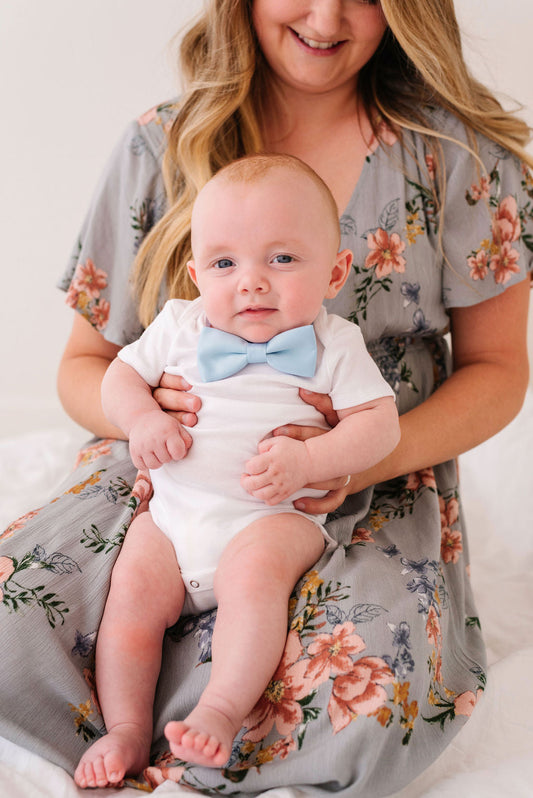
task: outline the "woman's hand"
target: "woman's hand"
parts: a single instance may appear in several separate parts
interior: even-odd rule
[[[159,385],[153,392],[153,397],[162,409],[167,412],[185,426],[191,427],[195,426],[198,420],[197,414],[201,407],[201,402],[200,398],[193,394],[188,393],[192,387],[183,377],[164,373],[162,377]]]
[[[294,502],[295,508],[310,514],[321,514],[333,512],[342,504],[349,493],[353,492],[350,480],[347,475],[321,483],[307,485],[310,489],[328,490],[327,494],[323,498],[302,497]],[[302,400],[311,405],[321,413],[330,427],[335,427],[339,420],[338,416],[332,405],[330,397],[326,394],[320,394],[300,388],[299,394]],[[284,435],[302,441],[318,435],[324,434],[327,430],[320,428],[295,425],[285,425],[272,431],[274,436]]]

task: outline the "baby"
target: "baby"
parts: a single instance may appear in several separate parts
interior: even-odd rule
[[[353,254],[341,250],[337,207],[327,187],[308,166],[289,156],[259,155],[241,159],[220,170],[199,192],[192,214],[192,259],[186,266],[201,295],[194,301],[171,299],[140,339],[122,350],[105,375],[102,391],[105,414],[128,435],[134,465],[150,469],[155,492],[148,511],[133,520],[116,563],[95,650],[97,689],[107,731],[82,757],[74,776],[81,788],[111,785],[147,766],[152,736],[152,711],[165,631],[181,616],[218,607],[212,643],[212,675],[197,705],[185,719],[169,722],[164,730],[175,757],[205,766],[222,767],[231,755],[233,741],[279,665],[286,639],[289,597],[298,579],[335,543],[322,525],[326,517],[308,516],[294,508],[298,496],[325,495],[316,484],[368,469],[387,455],[399,441],[399,424],[393,394],[366,350],[358,326],[325,312],[322,301],[339,293],[349,273]],[[157,405],[151,393],[164,372],[183,375],[203,402],[191,449],[181,424]],[[340,422],[330,430],[321,414],[299,397],[301,387],[330,396]],[[323,428],[324,432],[305,441],[270,434],[275,427],[290,423]]]

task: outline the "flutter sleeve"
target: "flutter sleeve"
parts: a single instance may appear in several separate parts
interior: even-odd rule
[[[161,171],[161,165],[165,139],[163,119],[156,109],[129,125],[113,151],[96,189],[66,270],[58,285],[66,294],[66,303],[83,315],[107,340],[122,346],[136,339],[142,331],[131,289],[130,280],[132,265],[141,241],[165,210],[165,194]]]
[[[469,306],[498,295],[507,287],[523,280],[533,268],[533,178],[530,170],[516,157],[484,136],[477,136],[480,164],[467,150],[452,142],[445,141],[443,145],[447,176],[446,193],[440,220],[441,239],[444,255],[442,278],[443,301],[446,307],[460,307]],[[450,134],[467,142],[463,127],[456,125]]]

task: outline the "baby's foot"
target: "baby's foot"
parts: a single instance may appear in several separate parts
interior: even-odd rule
[[[222,767],[230,757],[234,738],[240,726],[236,728],[226,715],[211,707],[197,706],[184,721],[170,721],[165,728],[165,734],[170,744],[170,748],[174,756],[185,761],[209,767]]]
[[[103,737],[96,741],[82,757],[74,774],[75,783],[82,788],[111,786],[119,784],[126,774],[136,775],[148,764],[150,744],[150,738],[141,727],[135,724],[125,723],[116,725]]]

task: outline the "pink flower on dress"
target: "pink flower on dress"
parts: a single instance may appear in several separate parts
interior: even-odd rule
[[[513,273],[519,273],[520,269],[518,263],[520,255],[518,251],[513,249],[510,241],[506,240],[501,245],[498,252],[493,255],[490,264],[490,269],[494,272],[495,282],[502,285],[509,281]]]
[[[179,766],[171,767],[163,765],[159,766],[150,766],[143,771],[143,776],[150,787],[154,789],[166,781],[170,781],[175,783],[179,783],[186,770],[184,766]]]
[[[365,262],[365,268],[369,269],[375,267],[377,277],[381,278],[390,274],[393,270],[399,273],[405,272],[405,268],[406,260],[400,255],[405,249],[406,245],[397,233],[393,233],[389,236],[385,230],[378,228],[375,233],[369,233],[367,241],[370,252],[367,256]]]
[[[428,174],[431,180],[434,181],[436,174],[436,167],[434,155],[428,154],[425,157],[426,166],[428,170]]]
[[[287,758],[290,752],[296,750],[296,742],[292,736],[288,735],[287,737],[275,741],[269,748],[270,751],[273,757],[278,756],[283,760]]]
[[[470,277],[474,280],[483,280],[487,276],[489,267],[489,256],[485,249],[480,249],[474,256],[470,256],[467,260],[470,270]]]
[[[452,498],[446,503],[443,497],[439,497],[439,503],[441,518],[441,528],[450,527],[459,520],[459,504],[456,498]]]
[[[6,529],[0,536],[0,540],[3,540],[9,538],[17,531],[24,528],[29,520],[37,516],[42,508],[38,508],[40,509],[30,511],[25,514],[11,523]]]
[[[472,714],[473,710],[483,691],[479,689],[475,695],[472,691],[467,691],[459,695],[454,699],[455,713],[458,715],[470,716]]]
[[[459,515],[459,505],[457,499],[453,498],[446,503],[441,496],[439,502],[441,514],[441,557],[444,563],[457,563],[463,550],[462,541],[462,533],[458,530],[452,530],[451,527],[458,521]]]
[[[470,188],[470,193],[473,200],[478,201],[481,199],[490,199],[490,181],[488,177],[482,176],[480,181],[480,185],[473,184]]]
[[[518,213],[517,203],[515,198],[509,195],[499,204],[493,217],[492,226],[494,241],[498,244],[505,242],[514,242],[520,237],[521,229],[520,219]]]
[[[313,682],[305,675],[309,662],[308,658],[298,661],[303,653],[303,648],[297,633],[292,629],[288,635],[286,646],[279,666],[262,696],[248,717],[242,723],[248,730],[242,739],[258,742],[266,737],[275,724],[278,733],[284,737],[293,732],[303,719],[303,710],[299,701],[309,695],[313,688]]]
[[[94,462],[102,456],[109,455],[111,452],[111,447],[112,439],[102,439],[96,444],[84,448],[78,453],[74,467],[74,469],[81,465],[85,466]]]
[[[358,654],[365,649],[365,643],[359,635],[354,633],[355,628],[353,622],[345,622],[334,627],[332,634],[319,634],[308,648],[308,654],[312,656],[304,676],[311,678],[314,688],[329,679],[332,674],[346,674],[351,672],[353,668],[352,656]]]
[[[12,558],[4,556],[0,557],[0,558],[0,583],[4,584],[3,583],[9,579],[15,570]],[[0,602],[3,598],[3,591],[0,586]]]
[[[456,530],[451,530],[447,528],[442,529],[441,542],[441,556],[444,563],[457,563],[463,550],[462,541],[462,535],[460,531]]]
[[[149,501],[153,494],[153,488],[149,473],[148,471],[138,471],[132,491],[132,496],[136,498],[139,502],[135,511],[134,517],[147,510]]]
[[[429,643],[435,646],[436,650],[440,650],[442,645],[442,633],[439,618],[434,606],[432,605],[429,610],[426,626],[426,632]]]
[[[433,467],[427,467],[419,471],[410,473],[407,478],[406,489],[409,490],[415,491],[422,487],[428,487],[436,490],[436,482]]]
[[[152,121],[157,118],[157,106],[155,106],[148,110],[140,116],[138,117],[137,121],[140,126],[144,126],[148,124]]]
[[[101,292],[107,285],[107,275],[105,271],[96,268],[92,260],[88,258],[85,264],[81,263],[77,265],[72,283],[75,291],[81,292],[91,298],[98,298]]]
[[[71,283],[67,292],[65,300],[66,304],[73,309],[77,309],[79,304],[80,292],[74,285],[75,284]]]
[[[383,686],[393,681],[394,675],[384,660],[378,657],[366,657],[355,662],[349,674],[339,676],[334,680],[332,692],[328,707],[328,713],[335,734],[343,729],[360,714],[369,715],[378,711],[384,704],[387,699],[387,694]]]
[[[372,532],[364,527],[357,527],[353,532],[351,540],[351,544],[374,542],[374,538],[372,538]]]
[[[93,326],[99,331],[102,331],[107,325],[110,313],[110,304],[107,300],[100,298],[97,303],[91,308],[90,321]]]

